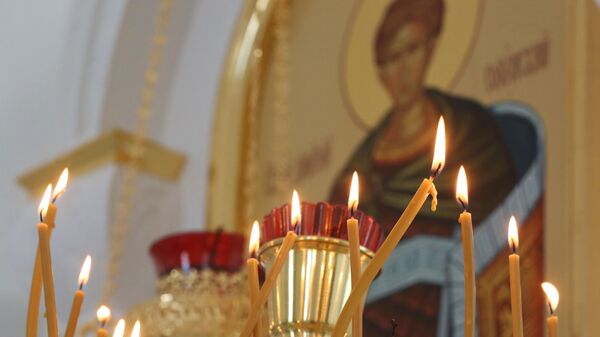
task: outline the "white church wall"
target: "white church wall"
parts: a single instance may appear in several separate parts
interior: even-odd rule
[[[30,198],[16,181],[21,174],[114,127],[131,129],[141,83],[140,72],[145,62],[132,56],[147,53],[139,44],[119,45],[123,38],[145,40],[149,31],[141,29],[126,33],[131,8],[149,3],[141,0],[80,2],[73,0],[45,1],[27,0],[0,2],[0,34],[2,38],[0,75],[0,140],[1,148],[0,201],[4,218],[0,227],[0,269],[5,277],[0,277],[0,324],[6,335],[23,335],[26,305],[35,245],[37,241],[35,227],[38,198]],[[153,293],[155,276],[148,254],[148,245],[162,235],[180,230],[203,229],[205,194],[211,134],[212,115],[222,64],[241,1],[198,0],[174,2],[174,30],[179,29],[174,49],[167,45],[166,85],[162,86],[157,101],[157,116],[152,125],[150,134],[153,139],[186,155],[188,161],[182,176],[175,184],[142,174],[124,257],[115,301],[111,302],[116,316]],[[95,258],[83,313],[84,320],[93,317],[106,273],[108,230],[114,211],[114,196],[122,169],[113,164],[72,180],[67,194],[60,201],[59,227],[52,240],[61,326],[64,326],[81,261],[88,251]],[[147,10],[146,21],[153,22],[154,12]],[[45,322],[40,321],[41,331]]]

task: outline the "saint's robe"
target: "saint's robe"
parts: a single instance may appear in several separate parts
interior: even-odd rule
[[[488,109],[473,100],[449,95],[429,88],[425,93],[445,120],[447,148],[445,169],[434,181],[438,191],[439,206],[436,212],[432,212],[428,204],[424,206],[406,234],[405,238],[426,235],[449,237],[459,226],[456,220],[461,210],[455,200],[456,179],[460,165],[464,165],[468,176],[469,192],[469,209],[472,213],[475,226],[498,206],[516,184],[516,175],[512,160],[493,117]],[[377,162],[373,155],[376,142],[385,129],[390,119],[389,113],[370,133],[354,153],[336,180],[330,198],[333,203],[346,203],[352,172],[356,169],[360,178],[360,199],[359,208],[379,221],[388,233],[423,179],[429,177],[434,147],[434,133],[431,142],[431,146],[405,161],[394,164]],[[389,335],[391,317],[402,322],[396,336],[436,336],[441,286],[429,284],[416,284],[368,305],[365,311],[365,335]]]

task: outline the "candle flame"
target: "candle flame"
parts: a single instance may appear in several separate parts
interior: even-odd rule
[[[139,337],[140,335],[141,325],[139,320],[136,320],[136,321],[132,330],[131,337]]]
[[[56,184],[54,191],[52,195],[52,200],[55,201],[65,192],[66,188],[68,182],[69,172],[68,168],[65,168],[62,172]]]
[[[82,266],[79,276],[78,281],[81,289],[88,281],[91,268],[91,256],[87,255]]]
[[[97,311],[97,319],[101,324],[105,324],[108,320],[110,320],[111,315],[111,311],[110,310],[107,306],[103,305],[101,305]]]
[[[359,200],[359,187],[358,176],[356,171],[355,170],[352,176],[351,186],[349,194],[348,204],[348,208],[351,212],[351,215],[357,209]]]
[[[508,236],[508,240],[509,244],[513,250],[513,253],[518,248],[519,242],[518,232],[518,228],[516,220],[514,216],[511,216],[510,221],[509,219]]]
[[[466,173],[464,167],[465,166],[461,166],[458,173],[456,189],[456,199],[461,206],[466,210],[468,203],[468,187]]]
[[[294,190],[293,193],[292,197],[291,218],[292,227],[295,227],[301,220],[301,215],[299,198],[298,194],[296,190]]]
[[[549,304],[552,312],[554,312],[557,308],[559,301],[559,294],[555,286],[552,284],[548,282],[542,282],[541,286],[546,295]]]
[[[51,198],[52,192],[52,184],[49,184],[46,189],[42,199],[38,207],[38,212],[40,215],[41,220],[44,220],[43,219],[46,215]]]
[[[114,330],[113,337],[122,337],[124,336],[125,326],[125,321],[124,319],[120,319],[117,324]]]
[[[253,224],[249,241],[249,252],[250,256],[252,256],[256,254],[258,250],[259,246],[260,238],[259,225],[258,221],[255,220]]]
[[[436,136],[434,153],[431,170],[432,177],[435,177],[443,169],[445,162],[446,141],[445,136],[445,125],[443,117],[440,117],[438,124]]]

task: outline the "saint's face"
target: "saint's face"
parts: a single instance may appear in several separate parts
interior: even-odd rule
[[[379,74],[380,78],[396,108],[407,108],[411,106],[422,92],[424,79],[429,62],[433,43],[429,38],[427,30],[423,23],[415,21],[411,21],[403,25],[398,31],[385,50],[384,62],[379,68]]]

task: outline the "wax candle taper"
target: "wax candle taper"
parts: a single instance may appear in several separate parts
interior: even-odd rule
[[[293,247],[297,237],[294,231],[294,229],[301,219],[299,198],[297,193],[294,189],[292,197],[291,218],[292,228],[287,233],[280,247],[275,260],[271,268],[266,275],[265,281],[262,286],[256,299],[251,308],[250,315],[247,320],[243,329],[240,334],[240,337],[249,337],[251,334],[259,318],[262,308],[265,304],[273,286],[287,259],[289,252]]]
[[[80,314],[81,308],[85,295],[83,289],[84,285],[88,282],[91,266],[91,259],[90,255],[87,255],[82,266],[79,276],[78,280],[79,288],[74,295],[70,313],[68,323],[65,332],[65,337],[73,337],[75,333],[77,327],[78,319]]]
[[[42,289],[42,274],[41,257],[39,247],[39,243],[36,247],[36,250],[29,297],[27,316],[26,337],[37,337],[37,327]],[[53,228],[54,218],[56,214],[56,207],[51,204],[48,207],[45,218],[44,219],[48,225],[49,236],[51,237]]]
[[[352,286],[356,285],[360,276],[361,271],[359,235],[358,220],[354,216],[354,212],[357,210],[359,198],[359,189],[357,172],[355,171],[352,176],[351,186],[349,194],[348,205],[350,216],[347,220],[347,224],[349,247]],[[356,310],[352,319],[352,337],[362,337],[362,306],[361,304],[357,310]]]
[[[256,302],[260,290],[259,279],[259,262],[256,257],[260,241],[259,225],[258,221],[254,221],[251,232],[249,243],[249,257],[247,261],[249,291],[250,295],[250,305],[253,306],[254,302]],[[254,328],[254,337],[260,337],[261,333],[261,316],[260,314]],[[260,311],[262,311],[261,307]]]
[[[440,173],[443,168],[445,159],[445,134],[443,118],[440,118],[438,125],[431,171],[431,176],[423,181],[417,190],[415,194],[371,261],[361,275],[357,283],[353,288],[351,293],[344,306],[333,331],[332,337],[343,337],[351,320],[352,316],[366,294],[371,283],[385,262],[405,233],[430,194],[432,197],[432,209],[434,212],[437,204],[437,192],[433,182],[435,177]]]
[[[125,326],[125,321],[124,319],[120,319],[117,324],[114,330],[113,335],[112,337],[122,337],[124,336]]]
[[[40,221],[37,226],[38,230],[40,259],[42,275],[42,282],[44,289],[44,301],[46,310],[47,332],[49,337],[58,337],[58,332],[57,317],[55,296],[51,254],[50,243],[50,233],[49,226],[43,221],[50,202],[52,188],[52,184],[48,186],[39,207]]]
[[[513,253],[509,255],[509,275],[510,279],[511,301],[513,337],[523,337],[523,329],[522,306],[521,292],[520,269],[520,259],[517,253],[519,239],[518,236],[518,228],[514,216],[511,216],[508,229],[508,241]]]
[[[42,280],[41,259],[38,245],[36,249],[34,267],[32,274],[27,314],[26,329],[26,337],[33,337],[37,336],[37,325],[39,313],[40,300],[41,296]],[[54,203],[65,191],[68,180],[68,168],[65,168],[62,172],[58,180],[57,185],[52,194],[52,201],[48,206],[45,217],[45,222],[49,227],[49,234],[50,237],[55,226],[55,219],[57,212],[57,208]]]
[[[463,210],[459,217],[459,223],[461,224],[464,264],[464,337],[475,337],[475,321],[476,299],[475,271],[474,266],[475,262],[474,257],[474,246],[472,220],[471,213],[467,211],[468,205],[468,187],[465,169],[461,166],[458,173],[456,193],[456,199]]]
[[[546,295],[548,303],[549,309],[550,314],[547,319],[547,323],[548,337],[558,337],[558,318],[555,313],[559,302],[559,294],[555,286],[548,282],[543,282],[541,286]]]
[[[99,324],[97,332],[97,337],[108,337],[108,332],[106,329],[106,325],[108,321],[109,321],[111,316],[111,312],[109,308],[104,305],[102,305],[98,308],[97,313],[97,319]]]

